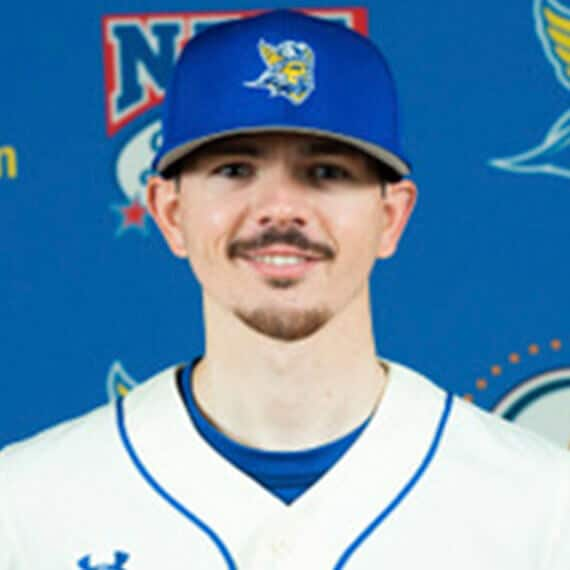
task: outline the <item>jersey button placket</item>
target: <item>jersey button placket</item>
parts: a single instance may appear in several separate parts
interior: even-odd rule
[[[281,560],[287,557],[290,553],[290,548],[288,542],[284,539],[278,539],[271,544],[271,549],[273,554],[276,559]]]

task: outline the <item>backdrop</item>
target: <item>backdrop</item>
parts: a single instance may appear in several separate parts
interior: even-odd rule
[[[396,257],[375,267],[372,279],[373,312],[379,354],[411,366],[478,405],[526,425],[566,447],[570,439],[570,311],[568,258],[570,197],[570,0],[481,0],[477,2],[397,0],[360,0],[357,8],[341,0],[309,4],[319,14],[370,35],[383,49],[394,70],[402,103],[404,141],[420,191],[419,204]],[[4,2],[0,19],[0,198],[4,222],[0,224],[1,350],[3,372],[0,381],[0,446],[98,406],[168,364],[189,360],[203,350],[200,290],[186,263],[172,258],[145,210],[143,189],[153,151],[160,139],[160,104],[173,62],[185,41],[202,28],[249,11],[276,7],[274,0],[240,1],[238,11],[230,0],[97,0],[85,4],[64,0],[55,3]],[[304,2],[282,1],[279,7],[305,7]]]

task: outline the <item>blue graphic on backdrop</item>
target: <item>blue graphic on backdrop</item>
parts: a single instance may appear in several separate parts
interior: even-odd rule
[[[272,97],[282,96],[295,105],[303,103],[315,88],[314,77],[315,56],[312,50],[306,43],[287,40],[275,46],[261,39],[258,44],[258,50],[261,57],[267,68],[257,80],[245,82],[246,87],[267,89]]]
[[[568,147],[570,140],[570,110],[568,110],[552,125],[541,142],[529,150],[513,156],[491,160],[490,164],[497,168],[521,174],[534,174],[539,173],[570,178],[570,151]],[[570,7],[565,6],[556,0],[535,0],[534,5],[535,27],[547,58],[553,67],[558,80],[566,89],[570,91]]]
[[[101,564],[91,565],[91,555],[86,556],[79,560],[77,564],[79,569],[86,570],[126,570],[124,564],[129,560],[129,554],[121,551],[116,551],[114,563],[110,564]]]

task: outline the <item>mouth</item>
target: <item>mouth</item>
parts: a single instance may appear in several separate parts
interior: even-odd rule
[[[280,248],[278,249],[270,248],[268,249],[252,251],[240,256],[245,262],[259,274],[265,277],[275,279],[299,279],[303,277],[314,268],[317,263],[324,261],[323,257],[306,252],[289,248]]]

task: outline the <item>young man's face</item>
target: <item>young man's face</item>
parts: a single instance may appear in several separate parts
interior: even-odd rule
[[[265,134],[231,137],[203,147],[186,160],[177,181],[153,180],[149,187],[148,202],[149,208],[175,255],[188,258],[206,296],[258,332],[282,340],[296,340],[309,336],[367,292],[368,277],[376,258],[392,255],[415,202],[415,187],[408,181],[386,185],[384,194],[373,161],[353,148],[325,138],[288,134]]]

